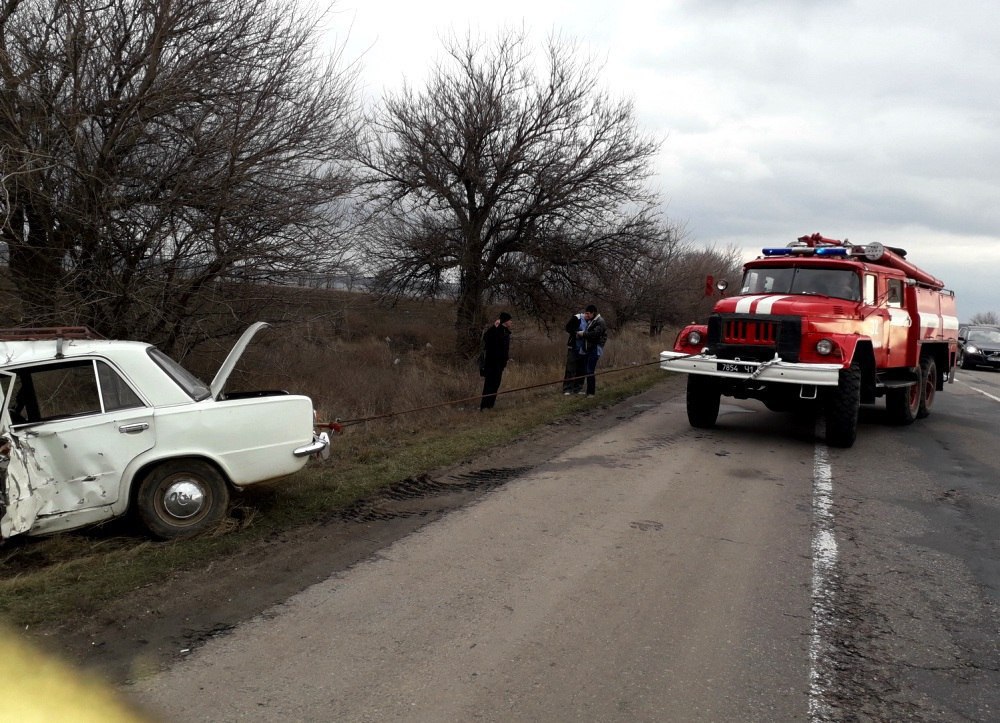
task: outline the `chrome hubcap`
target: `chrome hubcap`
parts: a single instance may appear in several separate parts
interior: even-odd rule
[[[163,504],[166,511],[172,516],[179,519],[187,519],[199,513],[205,505],[205,494],[201,487],[188,479],[171,483],[165,491]]]

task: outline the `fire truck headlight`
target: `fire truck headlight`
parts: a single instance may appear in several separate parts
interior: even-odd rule
[[[815,347],[818,354],[825,356],[831,354],[834,348],[834,345],[832,341],[828,339],[822,339],[817,342]]]
[[[689,344],[694,346],[699,345],[702,339],[702,336],[700,332],[695,330],[690,332],[687,340]]]

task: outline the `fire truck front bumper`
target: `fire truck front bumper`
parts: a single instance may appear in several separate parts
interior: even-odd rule
[[[790,363],[781,361],[779,357],[763,362],[721,359],[716,356],[705,354],[691,355],[678,352],[665,351],[660,353],[660,366],[663,370],[711,376],[736,380],[820,386],[836,386],[839,381],[839,372],[843,367],[839,364],[818,364]]]

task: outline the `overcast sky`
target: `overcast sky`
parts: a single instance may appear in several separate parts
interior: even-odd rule
[[[407,81],[419,85],[432,62],[441,55],[441,37],[450,31],[492,33],[505,26],[524,26],[538,45],[555,30],[606,62],[602,78],[612,94],[633,99],[643,128],[662,141],[655,181],[670,219],[685,225],[692,240],[722,247],[734,245],[752,255],[764,245],[779,245],[813,232],[858,243],[877,241],[909,250],[909,260],[942,279],[956,292],[960,319],[1000,307],[1000,1],[987,0],[662,0],[656,3],[627,0],[509,0],[489,4],[455,0],[337,0],[329,23],[335,40],[347,38],[347,57],[361,58],[361,80],[368,95],[375,98]]]

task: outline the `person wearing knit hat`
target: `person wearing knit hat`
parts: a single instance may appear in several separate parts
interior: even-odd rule
[[[587,306],[584,312],[584,329],[577,332],[577,336],[583,343],[583,349],[585,357],[586,391],[586,396],[593,396],[596,392],[596,385],[595,370],[608,338],[607,326],[596,305],[591,304]]]
[[[509,359],[512,317],[507,311],[499,312],[498,318],[483,332],[481,343],[480,362],[480,374],[484,379],[480,411],[494,408],[496,396],[500,386],[503,372]]]

